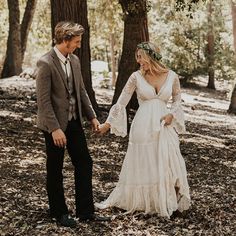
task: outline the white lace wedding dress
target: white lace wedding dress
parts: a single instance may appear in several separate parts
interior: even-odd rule
[[[139,103],[139,107],[131,125],[128,148],[122,167],[117,185],[106,200],[100,203],[94,203],[98,208],[103,209],[108,207],[115,206],[127,210],[128,212],[143,211],[146,213],[157,213],[161,216],[169,217],[176,210],[182,211],[188,209],[190,205],[190,199],[185,162],[180,152],[178,136],[176,132],[180,133],[185,131],[184,116],[181,104],[180,84],[177,74],[170,70],[164,83],[159,92],[157,93],[154,87],[145,80],[140,71],[134,72],[128,80],[116,104],[111,109],[106,122],[110,123],[111,127],[111,133],[123,137],[127,135],[127,126],[126,107],[134,91],[136,91]],[[162,117],[168,113],[172,113],[174,117],[171,125],[166,126],[160,121]],[[170,109],[167,108],[167,103],[172,96],[172,104]],[[176,195],[176,188],[178,188],[178,194]]]

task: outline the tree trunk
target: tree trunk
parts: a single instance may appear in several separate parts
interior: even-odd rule
[[[21,46],[20,25],[20,18],[19,1],[17,0],[8,0],[9,16],[9,33],[7,42],[7,46],[6,57],[4,62],[2,74],[1,76],[2,78],[20,74],[22,70],[22,65]]]
[[[80,57],[81,63],[81,67],[83,78],[84,83],[88,94],[94,109],[98,115],[98,106],[95,97],[94,91],[92,87],[91,70],[91,66],[89,36],[89,29],[87,13],[87,0],[51,0],[51,18],[52,34],[54,37],[54,29],[56,25],[59,21],[63,21],[66,20],[75,22],[81,24],[85,29],[82,39],[82,45],[80,50],[76,50],[75,54]]]
[[[210,0],[208,4],[208,31],[207,42],[208,40],[207,49],[208,68],[208,74],[209,78],[207,87],[211,89],[215,89],[214,68],[214,24],[212,18],[213,9],[213,5],[212,1],[214,0]]]
[[[148,41],[149,39],[147,21],[147,5],[146,0],[119,0],[120,5],[121,4],[124,15],[124,33],[122,53],[121,58],[118,69],[118,76],[116,84],[115,92],[112,103],[114,104],[117,101],[120,94],[129,77],[134,71],[138,69],[138,65],[135,58],[135,52],[137,44],[143,41]],[[131,100],[130,107],[137,110],[137,100],[134,96]]]
[[[231,2],[231,12],[232,16],[233,30],[234,45],[234,49],[236,53],[236,2],[232,1]],[[228,111],[228,113],[231,113],[236,114],[236,83],[235,83],[231,97],[231,100],[230,105]]]
[[[27,40],[30,28],[32,22],[36,7],[37,0],[28,0],[27,3],[24,14],[21,25],[21,47],[22,63],[24,59],[25,49],[26,51]]]
[[[233,39],[235,54],[236,52],[236,1],[233,1],[231,0],[231,13],[232,17],[233,33]]]
[[[7,44],[7,49],[6,56],[1,77],[8,77],[20,74],[22,70],[22,65],[26,48],[27,40],[29,32],[36,6],[37,0],[28,0],[27,3],[22,21],[20,26],[20,18],[19,1],[17,0],[16,1],[12,0],[8,0],[9,16],[9,32]]]
[[[111,64],[112,78],[112,82],[111,84],[112,88],[115,87],[116,81],[116,62],[114,49],[115,43],[115,37],[114,33],[111,33],[110,38],[111,55]]]
[[[236,83],[235,83],[231,97],[231,100],[230,105],[228,111],[228,113],[236,114]]]

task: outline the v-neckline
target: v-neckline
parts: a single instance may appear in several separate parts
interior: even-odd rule
[[[142,78],[146,83],[148,85],[152,88],[156,96],[158,96],[167,82],[168,78],[169,78],[170,72],[172,70],[168,70],[167,75],[164,82],[160,88],[158,92],[155,87],[150,84],[141,73],[139,70],[139,72],[142,77]]]

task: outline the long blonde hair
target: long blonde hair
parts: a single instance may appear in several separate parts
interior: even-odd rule
[[[162,63],[161,64],[160,60],[157,60],[152,57],[151,56],[148,51],[142,48],[137,47],[135,54],[136,60],[138,59],[137,54],[138,50],[139,51],[142,58],[146,63],[150,65],[150,71],[153,75],[154,72],[160,73],[164,73],[168,72],[169,69]],[[160,54],[160,49],[154,44],[150,42],[143,42],[148,45],[150,49],[154,52],[158,52],[156,53]],[[141,72],[144,76],[145,73],[141,68]]]

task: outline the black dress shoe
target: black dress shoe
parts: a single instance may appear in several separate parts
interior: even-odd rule
[[[56,218],[57,222],[57,224],[61,226],[70,227],[72,228],[76,226],[76,221],[72,218],[70,218],[68,214],[65,214],[58,218]]]
[[[95,214],[92,214],[88,215],[83,215],[79,216],[79,221],[110,221],[111,219],[111,217],[107,217],[101,216]]]

